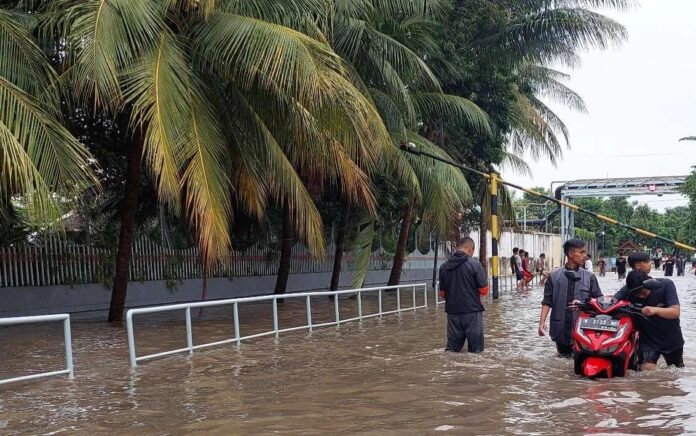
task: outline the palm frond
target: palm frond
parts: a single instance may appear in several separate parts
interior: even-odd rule
[[[176,209],[180,193],[179,172],[181,167],[182,145],[187,134],[186,129],[191,123],[191,101],[187,97],[193,85],[189,63],[182,47],[173,35],[163,32],[157,45],[151,53],[127,71],[123,85],[125,102],[132,104],[131,123],[133,130],[145,129],[144,153],[150,168],[155,176],[159,199]]]
[[[408,154],[408,158],[421,183],[422,195],[422,225],[426,227],[429,233],[434,230],[440,237],[444,238],[458,225],[457,217],[472,200],[471,190],[461,170],[434,160]],[[415,144],[421,150],[447,159],[451,159],[444,151],[431,142],[416,133],[409,132],[407,140]]]
[[[0,196],[6,199],[15,194],[20,194],[31,208],[32,214],[44,223],[57,219],[60,215],[52,194],[58,192],[64,195],[70,195],[92,186],[99,186],[90,164],[92,159],[88,151],[31,96],[0,76],[0,151],[3,163],[2,176],[0,183]]]
[[[569,75],[553,69],[543,66],[526,64],[518,70],[521,80],[528,83],[534,88],[536,95],[548,97],[557,102],[569,108],[582,113],[587,113],[586,105],[581,96],[562,82],[569,79]]]
[[[258,19],[271,23],[278,24],[300,30],[309,23],[314,22],[322,22],[326,20],[329,9],[326,0],[256,0],[252,1],[244,0],[216,0],[216,9],[221,12],[239,15]]]
[[[535,14],[523,16],[513,20],[505,29],[482,40],[481,43],[488,47],[502,51],[512,58],[535,63],[545,64],[574,57],[574,54],[585,49],[596,48],[604,49],[624,41],[627,37],[627,30],[617,22],[601,14],[581,8],[562,8],[545,9]]]
[[[77,2],[70,0],[58,0],[52,4],[55,16],[59,17],[56,25],[60,27],[61,34],[66,35],[67,53],[71,55],[75,70],[72,76],[74,80],[72,84],[76,95],[83,102],[92,101],[95,107],[103,108],[110,111],[116,111],[123,103],[123,95],[119,78],[121,68],[137,61],[139,56],[148,51],[155,45],[164,26],[161,15],[156,2],[123,0],[89,0]]]
[[[0,9],[0,76],[4,78],[25,92],[35,97],[39,96],[46,87],[55,80],[55,74],[42,50],[38,46],[30,35],[15,19],[15,15]],[[51,102],[54,110],[57,106],[57,102],[54,98]]]
[[[207,21],[196,26],[194,32],[193,53],[197,54],[196,63],[205,71],[233,80],[242,88],[249,89],[259,80],[266,88],[277,87],[289,96],[293,97],[304,103],[311,101],[320,104],[324,96],[326,78],[329,72],[342,73],[342,61],[327,45],[290,28],[249,17],[215,11]]]
[[[467,124],[479,133],[487,135],[491,134],[490,118],[482,109],[470,100],[459,96],[437,93],[414,93],[412,96],[417,110],[421,117],[427,119],[453,119]]]
[[[500,164],[501,169],[510,169],[517,173],[522,175],[531,176],[532,172],[531,168],[527,162],[521,157],[513,153],[504,150],[502,160]]]
[[[308,248],[316,255],[322,255],[324,246],[323,227],[321,218],[311,197],[300,177],[278,142],[254,108],[239,90],[230,89],[232,97],[227,102],[235,105],[235,121],[227,117],[231,125],[238,123],[240,131],[244,136],[238,137],[230,144],[234,147],[233,155],[243,160],[248,171],[263,182],[263,190],[279,205],[286,199],[289,203],[292,222],[297,234],[306,241]],[[256,198],[240,197],[242,201],[249,204],[248,208],[255,208]],[[246,138],[247,142],[238,142],[241,137]],[[260,186],[248,185],[257,191]],[[251,194],[259,193],[250,189]],[[245,195],[240,190],[237,195]]]
[[[199,245],[205,265],[211,265],[213,260],[222,258],[228,254],[231,248],[230,229],[232,210],[230,196],[232,188],[228,172],[231,166],[225,140],[218,121],[206,99],[202,84],[194,81],[194,86],[190,89],[189,98],[191,105],[189,128],[181,148],[182,160],[186,163],[181,178],[181,186],[184,196],[185,212],[198,235]]]
[[[359,288],[363,286],[366,277],[369,270],[369,265],[372,254],[372,246],[376,234],[375,229],[375,222],[373,217],[368,214],[363,214],[358,221],[358,232],[351,244],[353,255],[351,285],[354,288]]]

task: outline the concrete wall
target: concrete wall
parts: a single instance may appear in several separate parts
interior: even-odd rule
[[[108,310],[112,290],[101,284],[84,284],[86,285],[62,286],[22,287],[0,289],[0,317],[39,315],[57,313],[88,313],[94,317]],[[202,279],[190,279],[180,282],[176,289],[167,289],[165,281],[130,282],[126,306],[132,307],[194,301],[201,299],[202,287]],[[267,294],[272,293],[275,285],[276,276],[258,276],[237,278],[214,278],[208,280],[208,299],[232,298]],[[331,273],[316,273],[312,274],[294,274],[289,277],[288,292],[312,291],[327,290],[330,281]],[[412,283],[432,283],[432,269],[412,269],[403,271],[401,284]],[[370,271],[366,279],[365,287],[382,286],[387,283],[390,271]],[[350,274],[342,274],[341,288],[350,288]]]

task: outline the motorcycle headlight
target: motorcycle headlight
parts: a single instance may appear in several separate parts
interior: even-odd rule
[[[620,344],[615,344],[617,345],[614,345],[602,350],[604,352],[609,353],[613,353],[618,349],[619,345]]]

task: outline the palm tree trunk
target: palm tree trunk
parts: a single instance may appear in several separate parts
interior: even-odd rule
[[[139,198],[141,174],[141,163],[144,141],[143,133],[138,131],[134,135],[133,142],[127,160],[127,171],[124,195],[124,200],[122,204],[120,233],[116,259],[114,281],[108,318],[108,322],[122,322],[123,314],[127,293],[129,274],[129,268],[135,223],[135,219]]]
[[[274,291],[274,294],[283,294],[286,292],[287,282],[289,277],[290,269],[291,251],[294,244],[294,234],[291,219],[289,206],[287,200],[283,206],[282,229],[279,267],[277,275],[277,279]]]
[[[344,251],[350,213],[350,205],[348,201],[344,199],[341,205],[341,212],[338,233],[337,235],[333,267],[329,290],[334,291],[338,289],[340,279],[342,264],[342,260]]]
[[[488,272],[487,241],[487,232],[489,228],[489,218],[487,212],[486,214],[482,207],[482,212],[480,216],[479,225],[479,261],[483,267],[484,271]]]
[[[414,202],[412,199],[407,205],[403,214],[399,237],[394,257],[393,264],[388,282],[388,286],[395,286],[399,284],[405,257],[411,222],[414,210]]]

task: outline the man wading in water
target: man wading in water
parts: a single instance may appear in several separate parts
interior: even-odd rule
[[[626,284],[614,297],[618,299],[626,299],[639,308],[644,317],[633,317],[639,331],[639,347],[641,370],[654,370],[661,355],[669,366],[683,367],[683,351],[684,341],[680,325],[680,304],[675,285],[670,279],[662,278],[657,279],[663,286],[657,289],[639,288],[641,284],[651,278],[646,272],[639,270],[634,270],[627,275]],[[629,294],[626,290],[635,289]]]
[[[558,353],[563,357],[571,357],[573,341],[572,336],[574,322],[577,314],[573,309],[567,308],[573,301],[583,302],[591,298],[596,298],[602,295],[597,279],[591,271],[583,267],[587,258],[587,252],[584,241],[576,239],[570,239],[564,243],[563,247],[567,260],[565,266],[552,272],[545,283],[543,300],[538,330],[540,336],[546,336],[546,319],[551,311],[550,332],[550,337],[556,344]],[[574,271],[579,280],[571,282],[564,274],[568,271]]]
[[[460,352],[466,340],[468,352],[482,352],[484,348],[483,314],[484,308],[481,302],[481,296],[485,296],[488,292],[488,285],[487,276],[480,262],[472,258],[475,248],[474,240],[468,237],[460,240],[457,246],[457,250],[446,263],[441,266],[439,271],[440,283],[440,297],[445,299],[446,303],[445,307],[448,319],[446,351]]]

